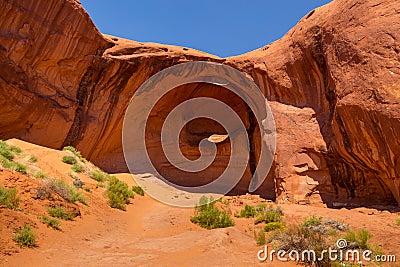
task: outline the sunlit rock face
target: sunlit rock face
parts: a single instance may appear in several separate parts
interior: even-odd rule
[[[127,171],[122,151],[122,127],[125,109],[138,87],[152,75],[170,66],[189,61],[212,61],[229,65],[245,73],[254,80],[270,103],[277,129],[277,148],[274,163],[264,184],[257,192],[271,199],[304,203],[325,203],[331,206],[380,204],[384,205],[400,203],[400,47],[400,2],[396,0],[380,1],[337,0],[308,14],[280,40],[247,54],[224,59],[191,49],[157,44],[141,43],[101,34],[95,27],[86,12],[77,1],[33,1],[12,0],[0,2],[0,138],[6,139],[14,137],[52,148],[60,148],[66,145],[76,146],[83,155],[109,172]],[[181,183],[196,185],[212,181],[223,171],[229,158],[231,140],[227,138],[217,144],[217,159],[204,172],[185,176],[162,157],[158,133],[165,114],[176,104],[193,96],[209,96],[227,103],[236,111],[246,126],[253,147],[250,160],[242,179],[232,194],[245,193],[255,164],[264,164],[258,161],[260,140],[251,136],[260,130],[251,125],[252,116],[241,99],[226,92],[225,88],[204,84],[189,84],[175,90],[173,95],[166,95],[154,109],[147,130],[146,143],[155,166],[164,174]],[[180,135],[182,153],[189,158],[199,157],[198,141],[213,135],[225,135],[220,125],[208,120],[198,119],[188,124]]]

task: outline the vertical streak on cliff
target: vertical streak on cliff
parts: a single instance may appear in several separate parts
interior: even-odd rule
[[[100,148],[96,147],[102,145],[101,140],[106,140],[110,137],[105,137],[106,131],[111,124],[112,119],[114,115],[114,111],[117,104],[119,100],[120,95],[126,86],[128,82],[132,77],[139,67],[142,62],[136,61],[125,62],[123,61],[119,62],[120,64],[118,73],[122,73],[116,83],[112,85],[109,95],[108,100],[108,106],[104,120],[104,122],[100,130],[97,135],[96,141],[93,143],[97,144],[88,152],[87,157],[90,160],[95,150]],[[117,124],[124,118],[122,117],[115,123]],[[136,89],[135,90],[131,90],[133,95]]]
[[[88,117],[88,112],[91,106],[91,100],[95,91],[97,84],[106,66],[104,59],[99,56],[104,52],[102,51],[98,51],[91,64],[83,76],[81,80],[78,88],[76,97],[77,107],[75,111],[75,115],[74,120],[68,133],[62,145],[62,147],[70,145],[74,146],[84,137],[82,136]]]

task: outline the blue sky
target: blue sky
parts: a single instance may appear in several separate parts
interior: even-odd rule
[[[181,0],[168,1],[154,0],[143,0],[139,1],[125,0],[114,1],[106,0],[81,0],[82,4],[88,12],[101,32],[121,37],[144,42],[148,41],[166,44],[171,44],[193,48],[223,57],[241,54],[263,46],[281,37],[312,9],[330,2],[329,0],[289,0],[285,1],[251,0],[203,0],[199,1]]]

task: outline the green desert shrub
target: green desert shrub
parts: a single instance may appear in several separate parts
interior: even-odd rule
[[[78,153],[76,149],[72,146],[66,146],[62,149],[64,150],[72,152],[74,154]]]
[[[64,207],[58,206],[60,207],[56,207],[50,208],[49,207],[48,212],[51,217],[53,217],[65,220],[71,220],[77,216],[78,215],[74,213],[70,213],[66,211]]]
[[[400,226],[400,218],[396,218],[396,225],[399,226]]]
[[[137,186],[133,186],[132,189],[133,192],[141,196],[144,196],[144,192],[145,193],[143,189],[141,188],[143,187]]]
[[[258,211],[265,210],[267,207],[267,203],[263,202],[261,202],[256,205],[256,210]]]
[[[73,156],[63,156],[62,158],[62,162],[64,162],[64,163],[72,165],[77,163],[77,161],[75,157]]]
[[[82,188],[84,184],[85,183],[81,180],[80,179],[79,177],[76,177],[73,182],[74,187],[78,188]]]
[[[313,250],[316,252],[316,255],[321,255],[322,251],[328,247],[333,247],[334,243],[329,237],[329,236],[322,233],[303,226],[301,225],[289,225],[289,226],[271,233],[267,241],[272,244],[272,246],[276,251],[281,250],[290,251],[294,250],[298,251]],[[323,258],[325,259],[319,260],[317,256],[316,258],[305,258],[305,262],[303,262],[304,265],[317,266],[331,266],[331,262],[330,262],[328,257]]]
[[[202,227],[207,229],[224,228],[229,227],[234,225],[234,222],[227,212],[223,210],[218,209],[215,205],[215,203],[211,197],[209,202],[207,198],[203,196],[200,200],[199,205],[195,207],[195,211],[196,215],[191,218],[191,222],[198,224]]]
[[[103,182],[107,180],[108,176],[106,173],[99,171],[93,171],[90,173],[90,177],[95,180],[99,182]]]
[[[15,146],[11,146],[9,145],[5,142],[1,140],[0,141],[0,163],[4,168],[12,170],[19,172],[23,174],[26,174],[26,166],[18,162],[13,161],[16,155],[17,154],[21,153],[21,149]]]
[[[41,178],[42,179],[47,177],[46,174],[39,170],[39,171],[36,172],[32,175],[36,178]]]
[[[9,160],[2,155],[0,155],[0,162],[1,166],[2,166],[6,169],[11,169],[13,165],[13,162]]]
[[[311,215],[310,217],[305,220],[302,224],[303,227],[317,226],[321,224],[322,222],[322,218],[320,217],[314,216],[316,215]]]
[[[83,166],[79,164],[75,164],[71,167],[74,172],[82,172],[84,168],[83,167]]]
[[[107,187],[106,186],[105,182],[97,182],[96,185],[96,189],[98,187],[103,188]]]
[[[0,146],[0,155],[6,159],[9,160],[13,160],[15,156],[14,153],[13,153],[5,147]]]
[[[18,162],[12,162],[14,163],[12,167],[10,168],[12,169],[23,174],[26,174],[27,173],[26,169],[27,171],[27,166]]]
[[[250,205],[246,205],[241,211],[240,210],[239,217],[244,218],[251,218],[256,216],[257,214],[256,208],[255,207]]]
[[[70,151],[71,152],[83,162],[85,162],[85,158],[82,156],[80,152],[76,150],[73,146],[67,146],[62,149],[68,151]]]
[[[271,222],[267,223],[264,227],[264,231],[267,232],[275,231],[276,230],[281,229],[285,226],[280,222]]]
[[[87,205],[87,200],[85,196],[71,185],[67,184],[64,180],[58,178],[54,178],[52,179],[48,179],[44,181],[47,186],[53,191],[69,202],[77,202],[77,201],[83,204]]]
[[[133,193],[125,182],[121,181],[115,177],[111,176],[108,183],[107,189],[105,192],[106,196],[107,196],[110,207],[119,209],[124,210],[126,209],[126,204],[130,203],[130,198],[133,198]]]
[[[82,189],[86,191],[87,192],[91,192],[91,188],[88,186],[82,186]]]
[[[330,261],[329,257],[319,258],[323,250],[329,247],[335,247],[339,235],[337,231],[344,232],[343,229],[347,229],[347,226],[342,223],[336,221],[330,220],[323,222],[321,218],[313,215],[298,224],[285,226],[279,222],[267,223],[263,230],[268,231],[268,229],[278,228],[269,234],[267,242],[271,244],[274,250],[279,251],[279,250],[290,251],[294,250],[299,251],[314,250],[316,255],[315,259],[311,254],[309,259],[307,256],[302,264],[306,266],[336,266],[337,262]],[[354,237],[358,236],[352,232],[348,234],[352,236],[348,241],[355,242],[359,240]]]
[[[18,147],[11,145],[12,146],[8,146],[10,151],[14,152],[18,154],[22,152],[22,149]]]
[[[282,217],[283,213],[280,207],[276,207],[276,208],[271,205],[269,208],[264,209],[260,210],[257,212],[257,216],[255,222],[257,224],[263,222],[267,223],[274,222],[280,222]]]
[[[10,145],[8,145],[5,141],[1,140],[0,141],[0,155],[9,160],[13,160],[15,156],[15,154],[18,154],[22,152],[22,150],[18,147]]]
[[[77,190],[72,189],[70,195],[70,200],[72,203],[77,202],[79,202],[85,205],[87,205],[87,199],[83,193]]]
[[[13,240],[23,247],[35,247],[36,245],[36,236],[31,228],[28,224],[25,224],[23,227],[15,230],[16,232],[15,237],[14,235]]]
[[[31,163],[36,163],[38,160],[39,159],[35,156],[30,156],[28,161]]]
[[[0,204],[10,209],[18,209],[20,199],[19,198],[17,195],[17,189],[15,188],[6,188],[0,187]]]
[[[254,235],[256,242],[257,246],[261,246],[266,244],[266,238],[265,233],[262,229],[258,231],[254,231]]]
[[[52,228],[57,230],[61,230],[60,225],[60,221],[56,219],[52,218],[47,217],[49,216],[43,215],[40,219],[42,223],[46,224],[47,226],[52,227]]]
[[[370,249],[370,246],[368,242],[369,240],[372,236],[368,230],[362,229],[361,230],[354,232],[356,231],[351,231],[347,232],[343,238],[348,242],[353,243],[351,242],[356,242],[359,246],[362,249],[367,250],[365,249]]]

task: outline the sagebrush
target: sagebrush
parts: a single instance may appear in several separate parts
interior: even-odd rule
[[[221,210],[216,207],[214,202],[212,198],[208,201],[207,197],[203,197],[200,199],[199,206],[195,206],[195,211],[196,215],[191,218],[191,222],[198,224],[202,227],[207,229],[224,228],[234,226],[234,222],[230,216],[225,210]]]
[[[78,150],[72,146],[67,146],[63,148],[63,150],[72,152],[75,156],[79,158],[82,162],[86,162],[85,158],[84,158]]]
[[[57,220],[53,218],[50,218],[45,215],[43,215],[40,219],[42,223],[46,224],[47,226],[52,227],[52,228],[57,230],[61,230],[60,225],[60,221]]]
[[[0,163],[3,167],[3,168],[19,172],[24,174],[28,173],[26,171],[27,168],[26,165],[20,163],[14,160],[17,154],[21,153],[22,151],[21,149],[15,146],[8,145],[7,143],[1,140],[0,141]]]
[[[26,224],[23,227],[15,230],[15,235],[13,238],[13,240],[19,244],[20,246],[27,247],[35,247],[36,245],[36,236],[32,229],[30,225]]]
[[[108,183],[107,189],[105,192],[106,196],[107,196],[110,207],[119,209],[124,210],[126,209],[126,204],[130,203],[130,198],[133,198],[133,191],[131,191],[126,183],[120,180],[113,176],[111,176]]]
[[[68,212],[64,207],[58,206],[60,207],[53,207],[48,209],[48,211],[49,215],[53,217],[58,218],[65,220],[71,220],[77,216],[78,214]]]
[[[74,165],[70,168],[75,172],[82,172],[84,169],[82,165],[75,163],[77,164],[72,164]]]
[[[0,187],[0,204],[6,207],[7,208],[16,210],[17,208],[18,210],[20,200],[18,196],[17,197],[17,192],[18,192],[16,188],[6,188]]]
[[[72,165],[77,163],[77,161],[75,157],[73,156],[69,156],[67,155],[62,157],[62,162],[64,162],[64,163]]]
[[[66,200],[70,202],[80,202],[83,204],[87,205],[87,200],[83,193],[74,188],[72,185],[67,184],[64,180],[58,178],[54,178],[52,179],[48,179],[44,180],[44,182],[47,186],[49,188],[56,193]]]

